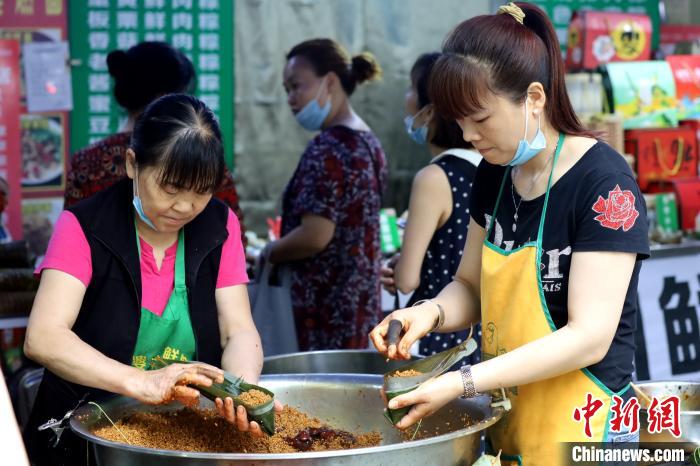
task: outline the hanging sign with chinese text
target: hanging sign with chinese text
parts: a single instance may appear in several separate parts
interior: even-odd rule
[[[700,262],[700,252],[691,250],[684,254],[646,260],[642,265],[638,287],[643,337],[646,359],[645,374],[639,377],[652,380],[668,380],[673,379],[694,380],[700,377],[700,329],[698,317],[700,313],[700,272],[697,267]]]
[[[106,56],[111,50],[120,49],[124,50],[142,41],[164,41],[181,50],[191,59],[197,73],[196,95],[204,101],[219,118],[223,135],[227,162],[231,164],[233,131],[233,3],[229,0],[87,0],[73,3],[69,12],[71,57],[83,63],[73,69],[74,106],[73,115],[75,123],[71,130],[71,146],[74,151],[119,130],[126,117],[112,97],[110,77],[106,65]]]
[[[21,182],[20,117],[19,44],[13,40],[0,40],[0,243],[13,239],[20,239],[22,235],[21,200]]]

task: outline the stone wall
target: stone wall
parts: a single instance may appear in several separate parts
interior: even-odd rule
[[[286,52],[297,43],[315,37],[335,38],[353,54],[366,50],[375,54],[384,71],[384,80],[363,85],[357,89],[352,99],[353,107],[370,124],[382,143],[390,163],[390,180],[384,204],[402,210],[406,208],[413,174],[428,161],[427,150],[409,141],[404,131],[404,96],[408,83],[408,74],[415,59],[422,53],[439,49],[442,41],[452,27],[471,16],[489,13],[489,0],[237,0],[235,12],[235,119],[235,174],[248,227],[260,233],[265,231],[265,217],[279,214],[281,194],[294,169],[305,146],[312,135],[297,124],[288,108],[282,82],[282,73]]]

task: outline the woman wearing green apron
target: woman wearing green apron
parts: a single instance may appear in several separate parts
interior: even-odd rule
[[[394,312],[370,333],[377,350],[397,359],[408,358],[411,344],[432,330],[451,332],[481,321],[483,362],[428,381],[414,391],[393,399],[388,407],[414,406],[398,425],[404,429],[458,396],[471,396],[504,388],[513,408],[487,433],[493,450],[503,452],[502,459],[524,465],[567,465],[565,442],[636,441],[635,433],[610,431],[613,396],[629,399],[634,352],[634,331],[637,308],[637,281],[642,259],[648,256],[646,211],[642,196],[627,164],[619,154],[582,127],[571,106],[566,91],[559,44],[553,26],[544,13],[532,4],[510,4],[494,15],[477,16],[455,27],[444,43],[443,56],[435,66],[429,93],[439,115],[458,121],[464,136],[484,157],[476,173],[470,201],[470,224],[464,254],[455,279],[430,302]],[[385,339],[390,318],[402,320],[405,332],[397,347],[388,348]],[[597,407],[589,418],[581,416],[589,395]]]
[[[262,351],[259,336],[252,320],[246,288],[247,277],[239,223],[233,212],[211,195],[222,182],[224,164],[220,130],[213,113],[198,99],[182,94],[167,95],[150,104],[136,122],[125,161],[128,178],[64,211],[58,219],[47,253],[37,271],[42,278],[29,321],[25,344],[26,354],[47,368],[24,436],[33,462],[39,465],[78,465],[86,463],[86,443],[65,430],[57,447],[50,447],[50,433],[37,431],[37,427],[51,418],[60,419],[81,400],[100,400],[117,393],[150,404],[166,403],[174,399],[187,403],[196,402],[200,393],[192,385],[208,386],[223,379],[222,368],[255,384],[262,368]],[[242,430],[261,436],[261,429],[228,399],[216,401],[221,415]],[[183,361],[197,360],[199,364],[173,364],[163,369],[150,370],[152,359],[158,356]]]

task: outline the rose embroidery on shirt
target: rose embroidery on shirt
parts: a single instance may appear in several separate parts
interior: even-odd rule
[[[631,229],[634,225],[639,213],[635,206],[635,196],[631,191],[627,190],[622,191],[618,184],[613,191],[609,191],[607,200],[600,195],[592,207],[592,210],[599,214],[594,219],[604,227],[617,230],[621,227],[625,232]]]

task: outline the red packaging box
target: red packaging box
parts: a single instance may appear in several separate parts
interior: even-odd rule
[[[642,14],[590,11],[577,11],[573,16],[569,27],[567,47],[566,65],[567,71],[592,70],[603,64],[620,61],[645,61],[651,58],[652,25],[649,17]]]
[[[660,27],[660,39],[659,48],[663,55],[684,54],[691,53],[692,47],[694,43],[700,42],[700,25],[672,24],[662,24]]]
[[[696,135],[697,142],[700,150],[700,120],[683,120],[679,122],[679,126],[684,128],[688,128],[694,131]],[[700,176],[700,165],[699,170],[698,176]]]
[[[694,179],[680,180],[676,180],[672,182],[678,205],[678,211],[680,215],[680,226],[682,230],[699,232],[700,228],[698,216],[700,213],[700,179],[696,178]]]
[[[681,179],[698,178],[698,142],[695,131],[686,127],[682,128],[648,129],[629,130],[625,132],[625,152],[634,156],[639,185],[642,191],[648,192],[652,191],[657,192],[663,184],[672,180]]]
[[[700,118],[700,55],[670,55],[665,58],[671,67],[673,73],[676,86],[676,91],[679,107],[679,119],[696,119]]]

